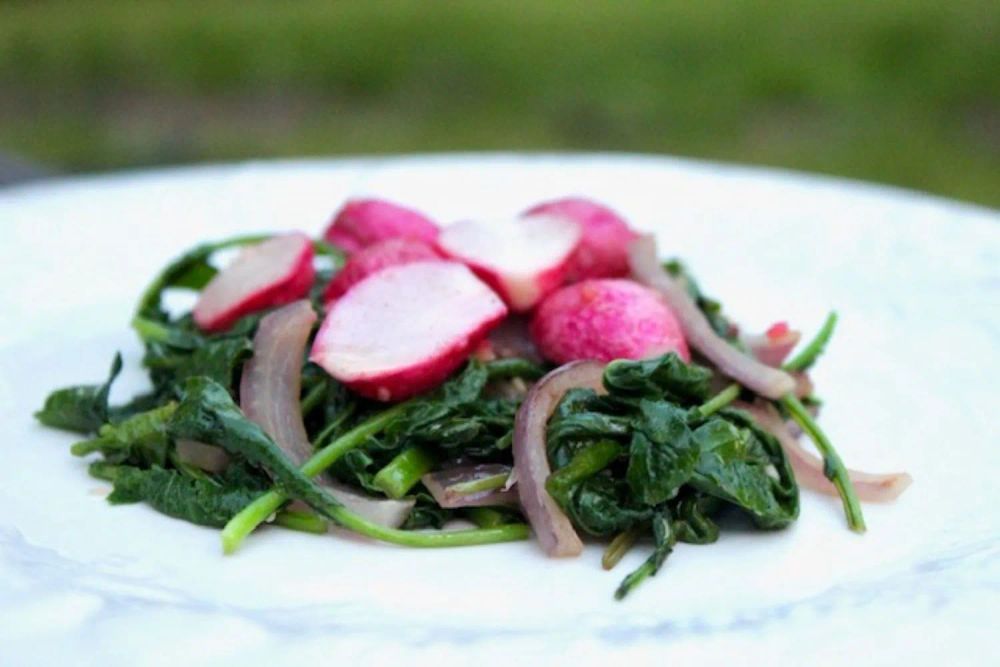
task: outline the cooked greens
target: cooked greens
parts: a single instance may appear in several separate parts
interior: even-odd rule
[[[90,464],[91,475],[112,483],[111,504],[145,502],[159,512],[196,524],[221,528],[224,551],[232,553],[255,528],[266,522],[308,532],[325,532],[327,521],[379,540],[417,547],[454,546],[524,539],[529,533],[517,508],[505,506],[444,509],[420,481],[426,474],[452,466],[511,465],[515,420],[525,388],[549,370],[522,358],[470,361],[433,392],[390,406],[357,395],[303,358],[300,403],[304,426],[316,452],[300,468],[266,431],[245,416],[239,406],[240,370],[253,353],[260,313],[245,316],[223,333],[203,333],[188,314],[172,315],[164,306],[164,292],[172,289],[201,290],[216,274],[211,258],[218,251],[262,240],[252,235],[199,246],[168,265],[142,295],[132,323],[145,350],[142,361],[153,387],[121,407],[109,405],[109,391],[123,365],[117,354],[105,383],[54,390],[36,416],[43,424],[89,436],[71,447],[76,456],[100,456]],[[669,354],[640,361],[617,360],[604,367],[603,393],[578,387],[565,394],[548,423],[546,448],[552,471],[544,487],[577,529],[592,537],[611,539],[603,564],[610,570],[636,543],[651,542],[652,555],[622,581],[615,596],[621,598],[658,571],[677,543],[707,544],[719,539],[721,516],[742,513],[757,529],[783,529],[799,515],[799,489],[780,443],[748,414],[730,406],[736,399],[753,400],[754,395],[711,370]],[[329,491],[335,481],[373,498],[411,500],[412,508],[400,529],[378,524],[349,509]],[[675,260],[665,266],[683,284],[718,334],[738,346],[736,331],[715,300],[705,297],[685,267]],[[819,442],[828,463],[828,475],[844,492],[846,511],[852,517],[845,470],[804,406],[790,397],[782,408]],[[228,456],[224,470],[206,470],[178,455],[177,442],[192,441],[222,448]],[[813,364],[830,338],[837,317],[831,315],[818,337],[785,367],[800,372]],[[490,493],[514,482],[504,473],[455,485],[467,494]],[[426,533],[415,529],[440,528],[454,519],[472,520],[476,529]],[[315,307],[331,272],[320,271],[311,292]],[[338,250],[317,242],[316,251],[338,259]],[[286,507],[293,499],[308,505],[312,511]]]

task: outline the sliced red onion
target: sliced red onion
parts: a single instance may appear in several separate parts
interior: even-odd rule
[[[502,474],[510,476],[511,467],[500,464],[480,464],[469,466],[457,466],[426,474],[420,479],[441,507],[449,509],[455,508],[505,505],[516,504],[518,500],[517,492],[503,487],[467,494],[460,493],[454,486]]]
[[[762,363],[773,368],[780,368],[788,356],[801,339],[801,332],[783,327],[773,327],[763,334],[741,336],[741,341],[755,358]]]
[[[767,366],[754,358],[742,353],[716,334],[703,314],[684,289],[675,282],[660,265],[654,238],[645,234],[630,245],[629,259],[632,272],[636,279],[659,292],[678,318],[688,343],[717,366],[721,372],[762,396],[776,399],[795,390],[795,381],[788,373]]]
[[[309,335],[317,317],[308,301],[300,300],[270,313],[261,320],[254,341],[254,355],[243,368],[240,386],[240,406],[246,416],[261,427],[292,460],[301,466],[314,452],[305,429],[300,406],[301,370]],[[321,478],[318,482],[330,489],[331,494],[348,508],[370,520],[391,527],[398,527],[407,519],[415,500],[383,500],[370,498],[343,485]]]
[[[573,388],[589,388],[605,394],[602,379],[604,365],[595,361],[575,361],[551,371],[532,387],[516,414],[513,444],[513,459],[518,482],[517,488],[522,508],[530,523],[536,536],[547,555],[556,557],[575,556],[582,552],[583,545],[571,522],[547,492],[545,484],[551,473],[546,446],[547,422],[566,393]]]
[[[176,445],[177,456],[182,462],[192,465],[202,470],[212,473],[220,473],[227,467],[230,461],[230,455],[220,447],[191,440],[177,440]]]
[[[773,405],[758,402],[753,404],[737,403],[733,405],[749,413],[762,428],[773,434],[782,446],[793,468],[797,481],[804,487],[833,496],[839,495],[835,487],[825,476],[823,472],[824,466],[821,458],[803,448],[794,436]],[[866,502],[886,502],[894,500],[912,484],[912,477],[906,473],[875,474],[853,470],[847,470],[859,499]]]

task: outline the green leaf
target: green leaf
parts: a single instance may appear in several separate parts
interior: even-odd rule
[[[170,439],[167,429],[168,423],[176,408],[176,404],[170,403],[148,411],[134,415],[116,424],[106,424],[100,428],[96,438],[76,443],[71,450],[74,455],[81,456],[100,451],[108,462],[127,463],[144,466],[155,465],[163,466],[166,462]]]
[[[618,395],[643,397],[653,399],[668,399],[679,402],[702,402],[709,396],[712,373],[709,369],[692,364],[685,364],[675,353],[669,353],[660,357],[640,361],[620,360],[610,362],[604,373],[604,383],[609,392]]]
[[[108,497],[108,501],[114,504],[146,502],[159,512],[200,525],[222,527],[243,508],[268,488],[269,484],[266,479],[251,477],[236,466],[232,466],[234,473],[227,472],[216,482],[191,478],[178,471],[165,469],[158,466],[144,469],[128,466],[119,466],[110,474],[114,487],[113,491]],[[101,476],[108,476],[106,467]]]
[[[109,418],[108,399],[111,387],[122,368],[121,354],[116,354],[110,370],[108,379],[102,385],[89,385],[68,387],[54,391],[47,398],[42,409],[35,413],[35,417],[42,423],[48,426],[83,434],[95,433]]]
[[[225,387],[206,377],[194,377],[186,381],[183,392],[184,396],[169,422],[168,431],[174,439],[189,439],[220,446],[231,454],[267,471],[278,490],[290,497],[301,499],[318,511],[335,520],[342,506],[333,496],[300,470],[259,426],[245,417],[236,405]]]
[[[608,474],[599,474],[584,481],[576,489],[566,510],[575,525],[586,532],[596,536],[610,536],[641,522],[646,521],[653,515],[652,508],[641,506],[632,501],[628,486],[624,481],[617,480]]]
[[[789,466],[780,447],[771,436],[747,424],[747,418],[734,415],[733,411],[726,410],[694,431],[694,438],[702,451],[690,484],[698,490],[733,504],[747,511],[759,527],[776,528],[785,526],[798,516],[798,492]]]
[[[639,403],[640,415],[635,424],[636,430],[632,436],[626,477],[630,488],[639,502],[651,506],[658,505],[676,496],[681,486],[689,481],[699,457],[698,447],[687,424],[687,411],[667,402],[644,400]]]

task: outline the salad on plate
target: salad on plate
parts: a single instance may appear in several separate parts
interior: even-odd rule
[[[848,469],[816,422],[822,404],[808,373],[831,339],[837,319],[833,312],[811,341],[781,321],[757,336],[743,331],[705,294],[681,260],[660,258],[654,238],[638,233],[612,209],[586,198],[568,198],[535,205],[513,220],[468,220],[442,227],[421,213],[381,199],[352,200],[343,205],[319,240],[301,232],[239,237],[197,246],[164,267],[142,294],[131,323],[143,346],[149,389],[122,405],[109,404],[110,389],[123,364],[117,355],[105,383],[55,390],[35,415],[44,425],[85,435],[70,451],[90,460],[90,474],[111,484],[110,503],[144,502],[163,514],[220,530],[224,553],[233,553],[260,526],[324,533],[332,526],[387,543],[413,547],[452,547],[534,539],[547,557],[577,557],[588,540],[606,542],[602,566],[609,570],[633,547],[650,551],[646,562],[623,579],[615,595],[620,599],[659,570],[677,542],[711,544],[730,525],[780,530],[798,519],[800,488],[840,496],[849,529],[866,530],[860,502],[892,501],[912,482],[906,473],[874,474]],[[182,292],[193,293],[192,307],[171,305]]]

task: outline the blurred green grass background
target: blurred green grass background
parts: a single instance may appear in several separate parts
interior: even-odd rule
[[[1000,4],[995,0],[768,1],[720,0],[640,2],[565,0],[339,2],[327,0],[215,2],[11,1],[0,2],[0,149],[72,171],[278,156],[469,150],[604,150],[670,154],[787,167],[890,183],[1000,206]]]

